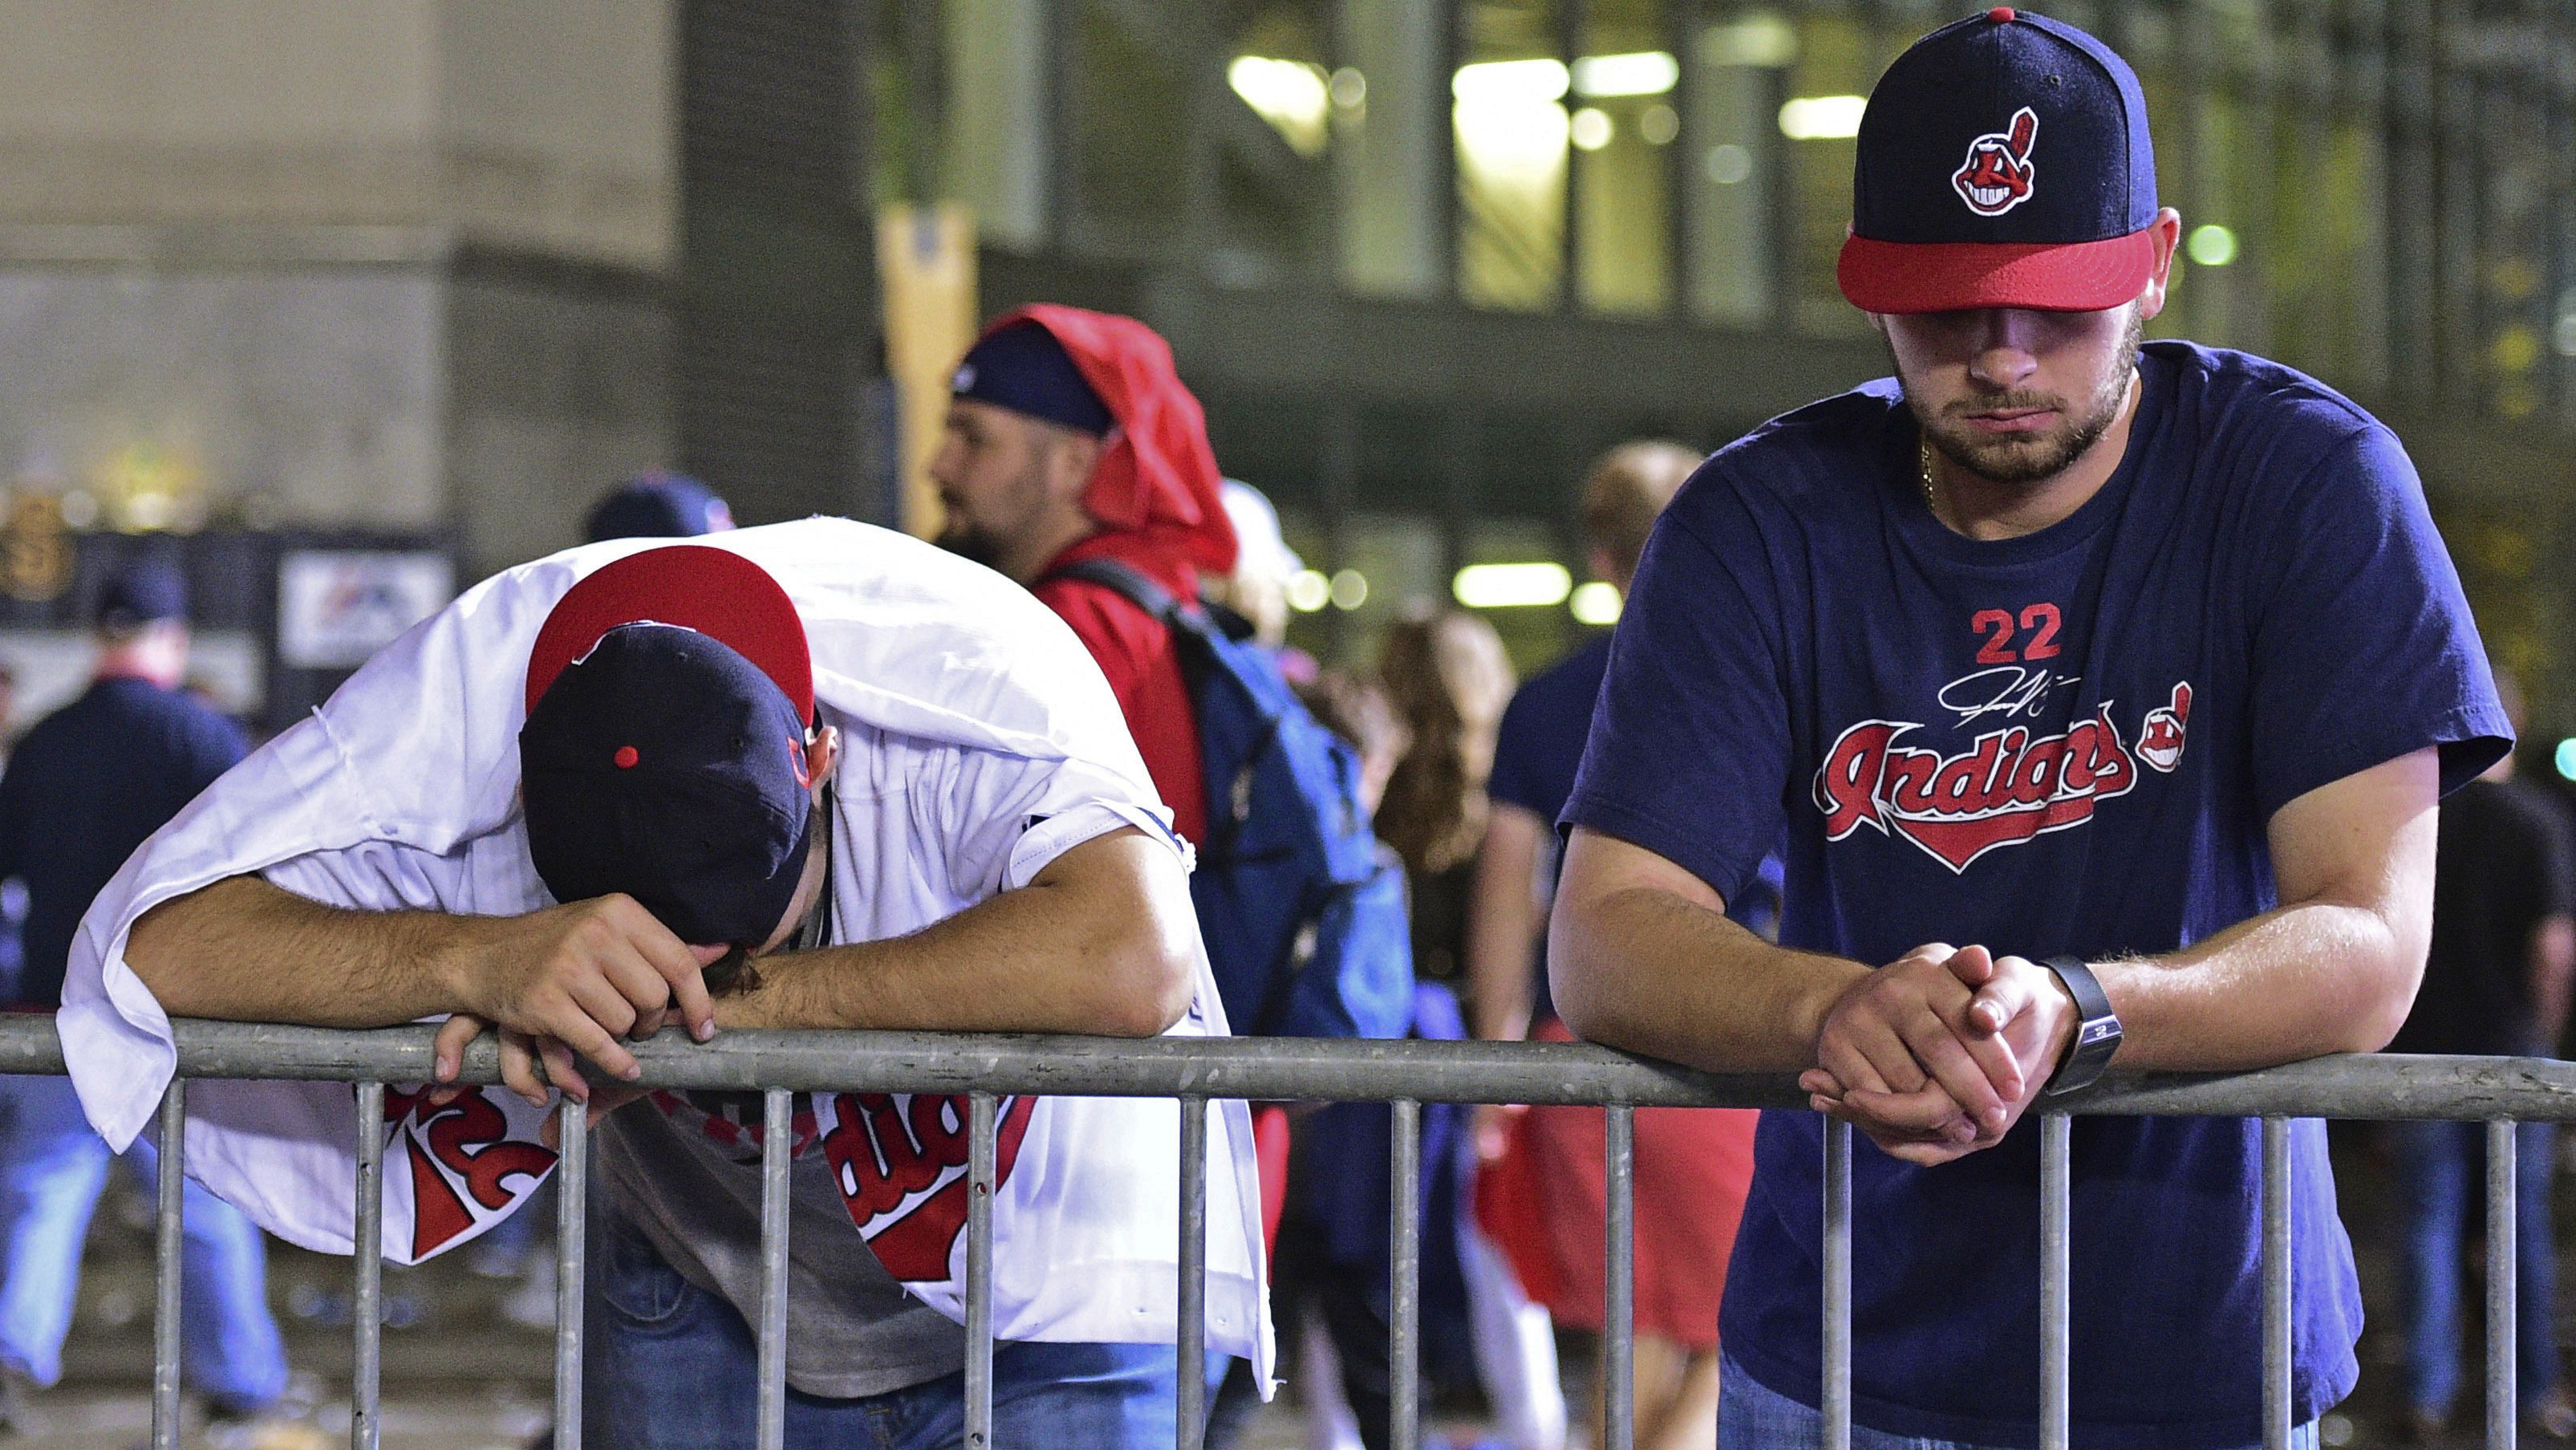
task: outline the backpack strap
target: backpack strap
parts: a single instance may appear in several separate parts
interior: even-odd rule
[[[1133,567],[1110,559],[1094,558],[1069,563],[1049,572],[1045,579],[1071,579],[1108,588],[1166,623],[1180,623],[1189,612],[1172,592]]]

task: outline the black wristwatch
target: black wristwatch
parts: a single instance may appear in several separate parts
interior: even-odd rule
[[[2086,963],[2076,956],[2050,956],[2042,963],[2058,977],[2074,999],[2079,1015],[2077,1028],[2065,1057],[2043,1090],[2048,1095],[2066,1094],[2090,1085],[2098,1078],[2116,1052],[2122,1040],[2122,1027],[2104,990]]]

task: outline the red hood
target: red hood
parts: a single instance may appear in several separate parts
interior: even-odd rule
[[[1036,322],[1056,338],[1117,422],[1081,503],[1108,533],[1138,535],[1150,552],[1176,556],[1198,570],[1218,575],[1231,573],[1237,554],[1236,538],[1219,498],[1219,474],[1207,436],[1202,406],[1178,378],[1170,347],[1158,333],[1132,318],[1057,305],[1039,304],[1016,309],[992,321],[985,334],[1024,320]]]

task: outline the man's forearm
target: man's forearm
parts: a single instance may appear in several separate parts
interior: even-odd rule
[[[1558,1010],[1572,1029],[1587,1040],[1718,1071],[1798,1071],[1814,1066],[1819,1028],[1834,999],[1870,970],[1854,961],[1778,947],[1724,917],[1723,913],[1653,887],[1631,887],[1576,899],[1560,898],[1550,937],[1551,984]]]
[[[1195,929],[1185,877],[1167,848],[1131,831],[1085,842],[1062,855],[1024,889],[1005,892],[923,930],[901,938],[760,958],[757,986],[716,1003],[720,1027],[853,1028],[1080,1033],[1139,1037],[1160,1034],[1189,1008],[1195,971]]]
[[[2217,1071],[2258,1068],[2335,1052],[2376,1051],[2404,1021],[2422,971],[2423,944],[2405,925],[2367,908],[2341,903],[2311,902],[2283,907],[2248,920],[2183,950],[2155,958],[2092,964],[2123,1024],[2123,1044],[2116,1061],[2122,1070]]]
[[[326,906],[298,897],[252,875],[227,879],[154,907],[133,924],[125,951],[127,962],[169,1015],[358,1028],[386,1026],[458,1009],[461,1004],[444,968],[451,947],[476,919],[419,911],[368,912]]]

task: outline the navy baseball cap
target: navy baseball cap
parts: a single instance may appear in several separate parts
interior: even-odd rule
[[[2131,302],[2153,274],[2158,205],[2145,101],[2131,67],[2099,40],[2072,26],[2008,7],[1997,7],[1926,34],[1891,64],[1872,92],[1858,134],[1852,226],[1839,258],[1838,281],[1846,298],[1867,312],[1916,313],[1995,307],[2094,312]]]
[[[673,546],[631,555],[595,571],[559,600],[532,648],[527,685],[528,715],[519,737],[524,809],[532,860],[559,902],[622,892],[635,898],[681,939],[694,944],[758,945],[774,933],[793,899],[807,856],[813,807],[804,753],[813,714],[810,654],[793,604],[767,573],[735,553],[702,546]]]
[[[952,376],[952,395],[992,404],[1097,437],[1105,437],[1115,426],[1114,416],[1053,333],[1035,320],[1023,320],[986,334],[969,351]]]
[[[161,620],[184,620],[187,615],[187,592],[184,576],[174,563],[156,559],[138,559],[120,563],[103,580],[94,605],[94,618],[101,627],[131,628]]]
[[[730,530],[736,526],[727,503],[704,484],[689,476],[655,471],[636,476],[600,498],[586,520],[586,540],[591,542],[640,537],[689,537]]]

